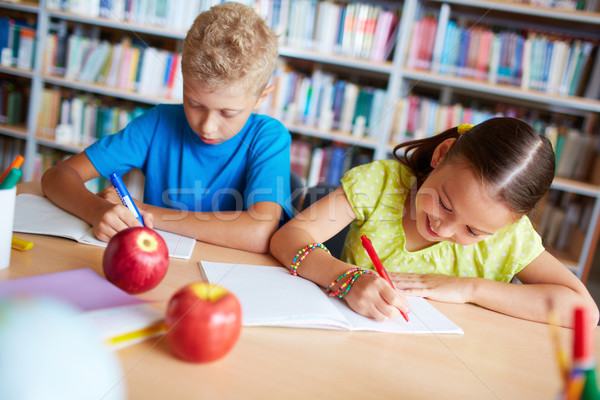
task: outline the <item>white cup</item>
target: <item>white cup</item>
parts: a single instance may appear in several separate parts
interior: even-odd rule
[[[9,267],[10,261],[13,224],[15,207],[16,193],[16,188],[14,187],[10,189],[1,189],[0,192],[0,269],[4,269]]]

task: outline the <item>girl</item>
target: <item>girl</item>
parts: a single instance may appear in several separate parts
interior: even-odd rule
[[[406,296],[419,296],[439,301],[474,304],[509,315],[535,321],[547,321],[548,303],[555,308],[563,325],[570,325],[573,308],[577,305],[588,306],[596,324],[598,320],[598,309],[582,282],[555,258],[545,250],[527,215],[549,188],[554,177],[555,157],[550,142],[521,120],[510,118],[493,118],[475,126],[464,124],[433,137],[401,144],[394,149],[397,160],[381,160],[349,170],[342,179],[342,186],[301,213],[280,229],[272,238],[270,248],[273,255],[284,265],[291,265],[290,271],[327,288],[328,294],[344,298],[351,308],[362,315],[380,320],[399,317],[400,313],[410,311]],[[393,290],[385,280],[372,273],[373,264],[360,242],[363,234],[370,239],[397,290]],[[340,260],[331,256],[322,244],[350,223],[351,225]],[[514,276],[523,284],[510,284]],[[397,156],[398,150],[404,150],[405,156]]]

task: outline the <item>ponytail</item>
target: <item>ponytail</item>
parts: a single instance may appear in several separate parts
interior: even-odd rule
[[[460,136],[456,126],[432,137],[400,143],[394,148],[393,153],[394,157],[401,163],[410,168],[417,180],[417,187],[420,187],[433,169],[431,162],[434,152],[438,145],[450,138],[457,138]]]

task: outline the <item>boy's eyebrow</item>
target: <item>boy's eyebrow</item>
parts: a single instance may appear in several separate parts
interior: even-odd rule
[[[446,190],[445,186],[442,183],[441,190],[450,204],[451,209],[454,210],[454,205],[453,207],[452,201]],[[493,234],[480,229],[469,226],[470,229],[479,233],[480,234],[489,236]]]

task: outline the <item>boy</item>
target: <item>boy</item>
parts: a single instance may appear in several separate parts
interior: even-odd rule
[[[184,42],[182,56],[183,104],[172,105],[160,104],[136,119],[120,132],[100,140],[78,154],[47,171],[42,178],[42,191],[54,203],[91,224],[98,239],[107,241],[120,230],[140,224],[129,210],[123,206],[112,187],[96,195],[85,189],[84,182],[99,176],[107,177],[114,171],[122,174],[137,166],[145,175],[144,202],[136,202],[146,226],[189,236],[208,243],[262,253],[267,251],[270,237],[278,227],[282,210],[290,215],[289,150],[291,138],[284,126],[272,118],[252,113],[273,90],[268,84],[278,52],[276,35],[250,7],[235,3],[224,3],[200,14],[188,32]]]

